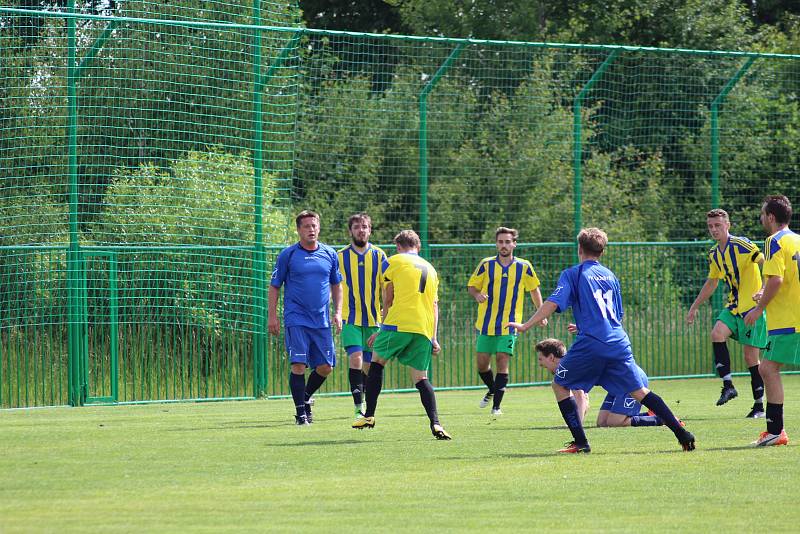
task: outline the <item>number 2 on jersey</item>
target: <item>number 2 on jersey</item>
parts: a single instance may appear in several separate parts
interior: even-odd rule
[[[597,289],[592,293],[599,307],[604,319],[610,318],[615,321],[617,320],[613,304],[613,293],[611,289],[603,293],[601,289]]]

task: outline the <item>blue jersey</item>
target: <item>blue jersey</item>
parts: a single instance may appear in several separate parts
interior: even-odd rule
[[[339,270],[337,253],[330,247],[321,243],[315,251],[306,250],[298,243],[282,250],[277,259],[270,282],[271,286],[278,288],[285,284],[284,299],[284,327],[303,326],[314,328],[330,328],[329,312],[330,294],[330,286],[338,284],[343,280]]]
[[[557,305],[559,313],[572,308],[578,330],[578,338],[585,336],[605,344],[619,344],[621,348],[630,345],[630,341],[622,325],[623,309],[619,282],[613,272],[595,260],[588,260],[562,271],[556,289],[547,299]]]

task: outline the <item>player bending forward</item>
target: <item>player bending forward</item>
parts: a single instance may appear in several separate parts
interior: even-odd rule
[[[619,281],[611,270],[599,263],[608,241],[606,233],[597,228],[582,229],[578,236],[580,263],[562,271],[556,289],[526,323],[508,323],[512,327],[523,333],[548,318],[555,312],[562,312],[572,307],[578,331],[577,337],[555,371],[552,385],[560,411],[573,436],[573,441],[558,452],[567,453],[589,453],[591,449],[578,414],[575,400],[570,391],[578,389],[588,392],[597,384],[616,396],[629,395],[652,411],[672,430],[684,450],[689,452],[695,448],[695,436],[685,429],[660,397],[645,386],[633,356],[629,339],[622,325],[623,311]]]

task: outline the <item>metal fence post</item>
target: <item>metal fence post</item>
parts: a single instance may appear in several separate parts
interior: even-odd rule
[[[419,229],[422,248],[421,254],[426,260],[430,258],[429,244],[428,213],[428,156],[427,141],[428,137],[427,124],[427,98],[439,80],[449,68],[452,63],[460,54],[465,47],[466,43],[459,43],[451,52],[437,71],[419,93],[419,156],[420,164],[419,175],[420,209]]]
[[[592,76],[573,101],[573,148],[574,182],[574,236],[577,236],[582,227],[582,160],[583,156],[582,133],[582,121],[581,112],[583,101],[588,92],[613,62],[619,54],[619,50],[615,49],[610,53],[599,67],[595,71]],[[575,252],[575,261],[578,261],[577,248],[576,243]]]

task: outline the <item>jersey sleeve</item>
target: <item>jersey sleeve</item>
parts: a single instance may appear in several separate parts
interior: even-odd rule
[[[288,249],[284,249],[278,256],[271,276],[270,285],[277,288],[281,287],[285,281],[288,271],[288,261],[290,256],[287,252]]]
[[[331,265],[329,280],[330,284],[333,285],[339,284],[343,278],[341,274],[339,263],[339,258],[337,253],[332,249],[330,249],[330,254],[329,254]]]
[[[779,240],[776,240],[771,238],[767,240],[766,247],[768,251],[768,255],[763,267],[763,274],[766,276],[776,276],[783,277],[786,270],[785,258],[784,257]]]
[[[392,263],[386,257],[382,263],[382,269],[384,281],[391,284],[394,271]]]
[[[484,284],[485,279],[487,270],[485,261],[481,261],[469,279],[467,286],[470,287],[474,287],[478,289],[482,289]]]
[[[721,269],[719,264],[717,263],[716,256],[712,250],[708,255],[709,266],[708,279],[725,279],[724,274]]]
[[[546,299],[556,304],[559,314],[567,310],[572,304],[573,298],[572,281],[569,270],[564,270],[560,275],[555,289],[551,295]]]
[[[525,266],[523,274],[523,286],[527,292],[533,291],[540,286],[540,281],[536,273],[531,264],[527,263]]]

